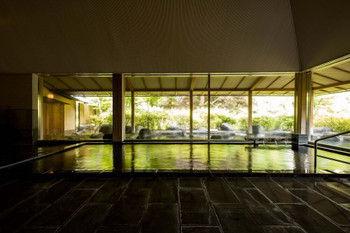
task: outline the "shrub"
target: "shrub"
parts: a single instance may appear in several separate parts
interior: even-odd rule
[[[317,127],[328,127],[332,129],[332,131],[336,132],[340,132],[349,131],[350,129],[350,119],[341,117],[328,117],[324,118],[321,118],[314,121],[314,126]]]

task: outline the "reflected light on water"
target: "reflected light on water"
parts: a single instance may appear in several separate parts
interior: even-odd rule
[[[115,145],[105,144],[103,145],[87,145],[80,147],[33,162],[31,170],[35,173],[42,173],[46,171],[102,171],[125,172],[150,171],[215,171],[262,172],[282,172],[305,173],[313,172],[313,153],[312,149],[307,148],[303,151],[296,151],[292,150],[290,145],[262,145],[255,149],[249,145],[217,144],[137,144]],[[320,171],[326,169],[335,172],[349,172],[349,168],[342,164],[325,159],[319,158],[318,162]]]

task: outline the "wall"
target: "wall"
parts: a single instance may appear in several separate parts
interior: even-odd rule
[[[16,75],[12,74],[0,74],[0,127],[2,131],[0,135],[0,143],[5,145],[12,144],[31,144],[37,140],[38,134],[38,95],[37,97],[38,89],[38,77],[31,74],[20,74]]]
[[[68,99],[55,93],[53,93],[54,95],[54,99],[62,102],[66,103],[64,106],[64,130],[70,132],[74,132],[76,129],[76,102],[77,101]],[[43,90],[43,96],[47,96],[50,92],[47,88],[44,87]]]

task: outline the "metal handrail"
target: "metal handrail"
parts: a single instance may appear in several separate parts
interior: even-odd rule
[[[314,143],[314,171],[316,174],[317,162],[317,145],[319,141],[335,137],[346,134],[350,133],[350,131],[346,131],[341,133],[336,134],[323,137],[315,140]]]

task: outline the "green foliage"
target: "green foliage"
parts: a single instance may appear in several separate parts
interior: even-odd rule
[[[253,118],[253,124],[256,125],[261,125],[263,126],[265,130],[269,131],[270,130],[280,129],[283,130],[287,130],[291,131],[293,128],[294,120],[293,116],[281,116],[273,117],[263,116],[261,117],[257,117]]]
[[[328,127],[332,129],[332,131],[336,132],[340,132],[349,131],[350,129],[350,119],[346,118],[338,117],[325,117],[327,118],[322,118],[318,119],[314,122],[314,126],[317,127]]]

